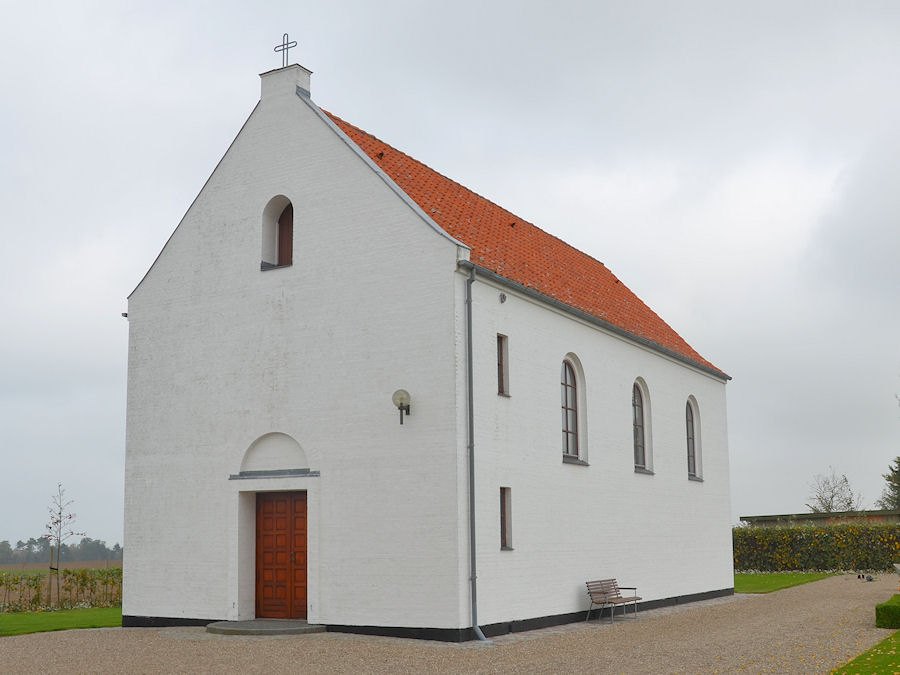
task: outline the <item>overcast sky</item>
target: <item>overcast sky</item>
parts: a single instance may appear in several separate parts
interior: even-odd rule
[[[848,477],[870,508],[882,490],[882,474],[900,450],[900,226],[900,2],[524,2],[222,2],[156,2],[4,2],[0,36],[0,537],[14,542],[43,534],[50,497],[61,480],[73,504],[78,529],[111,545],[122,540],[124,437],[127,344],[126,301],[258,100],[260,73],[282,65],[273,49],[285,31],[299,42],[290,59],[311,68],[313,101],[603,261],[697,350],[735,378],[727,385],[733,520],[742,515],[802,512],[814,477],[832,468]]]

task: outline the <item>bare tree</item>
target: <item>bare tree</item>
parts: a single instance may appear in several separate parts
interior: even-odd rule
[[[817,474],[809,485],[811,491],[808,498],[810,502],[805,505],[812,513],[823,513],[857,511],[864,509],[863,501],[860,493],[854,492],[845,474],[837,475],[833,467],[829,466],[829,471],[826,475]]]
[[[67,500],[61,483],[58,483],[57,493],[51,497],[51,504],[48,508],[50,520],[46,526],[47,532],[44,536],[50,546],[50,573],[48,581],[48,601],[52,606],[52,583],[54,572],[56,577],[57,603],[60,596],[59,563],[61,547],[70,537],[85,535],[72,530],[76,515],[68,510],[75,500]],[[56,555],[56,564],[54,567],[54,547]]]

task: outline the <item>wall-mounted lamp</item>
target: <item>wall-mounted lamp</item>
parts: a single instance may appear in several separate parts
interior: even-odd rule
[[[404,412],[407,416],[411,414],[410,409],[410,395],[405,389],[399,389],[393,393],[392,399],[393,404],[400,410],[400,423],[403,424]]]

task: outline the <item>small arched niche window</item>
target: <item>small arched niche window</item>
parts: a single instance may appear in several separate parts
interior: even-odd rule
[[[650,400],[648,390],[643,378],[637,378],[633,385],[632,394],[634,467],[636,472],[647,473],[652,473],[653,469],[652,454],[652,431],[650,425],[651,416],[650,411]]]
[[[264,270],[293,265],[293,205],[287,197],[280,195],[271,199],[263,211],[261,262],[261,269]]]
[[[696,407],[696,403],[691,396],[686,403],[685,411],[687,466],[689,479],[700,480],[699,427],[699,421]]]
[[[561,370],[561,401],[562,423],[562,451],[564,457],[578,457],[578,397],[577,382],[574,368],[570,360],[563,360]]]

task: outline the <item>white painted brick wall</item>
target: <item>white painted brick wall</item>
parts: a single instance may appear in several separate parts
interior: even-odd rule
[[[587,610],[586,579],[617,577],[622,585],[636,585],[645,601],[732,588],[730,507],[724,383],[717,379],[487,282],[474,284],[476,452],[479,622],[483,624]],[[561,456],[560,365],[568,352],[577,355],[585,372],[586,408],[578,412],[588,428],[588,466],[564,464]],[[650,398],[654,476],[634,472],[631,395],[632,385],[639,376],[647,382]],[[690,394],[699,402],[703,482],[688,481],[684,412]],[[499,550],[499,487],[512,489],[513,552]],[[510,397],[497,396],[496,334],[508,335]],[[504,304],[499,301],[501,291],[509,298]]]
[[[129,302],[130,339],[126,477],[125,615],[240,619],[253,616],[252,497],[254,490],[309,489],[310,620],[343,624],[458,626],[457,512],[454,305],[456,246],[424,223],[294,94],[263,99]],[[229,481],[240,469],[244,452],[258,437],[278,431],[297,440],[319,478]],[[264,205],[280,193],[294,204],[294,264],[288,268],[260,272],[260,227]],[[412,393],[412,414],[401,426],[390,396],[399,387]]]

